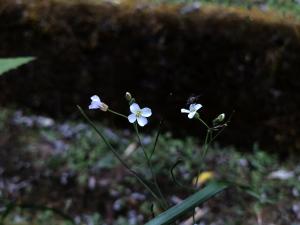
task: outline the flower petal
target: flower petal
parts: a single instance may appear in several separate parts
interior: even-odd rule
[[[130,114],[128,117],[128,119],[130,123],[134,123],[135,122],[137,118],[135,114]]]
[[[91,98],[92,101],[90,105],[89,104],[89,109],[99,109],[102,105],[102,103],[100,99],[97,95],[93,95]]]
[[[183,109],[182,107],[181,112],[182,113],[190,113],[190,111],[186,109]]]
[[[130,110],[132,113],[137,114],[138,111],[140,111],[140,108],[138,104],[136,103],[134,103],[130,105]]]
[[[89,109],[99,109],[100,108],[102,103],[97,101],[92,101],[90,105],[89,104]]]
[[[202,106],[201,104],[196,104],[194,107],[196,112],[198,110],[203,107]]]
[[[138,117],[137,119],[138,123],[141,127],[145,126],[148,122],[147,118],[143,117]]]
[[[194,118],[194,117],[196,113],[196,111],[192,112],[191,111],[188,115],[189,120],[190,119]]]
[[[190,104],[189,109],[191,111],[195,111],[195,105],[197,104],[192,103],[194,104]]]
[[[100,96],[94,95],[91,97],[92,102],[93,101],[101,102],[101,101],[99,97]]]
[[[146,107],[147,108],[143,108],[141,111],[141,116],[145,117],[149,117],[153,114],[152,113],[151,109]]]

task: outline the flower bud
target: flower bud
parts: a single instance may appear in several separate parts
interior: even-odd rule
[[[221,114],[217,117],[217,118],[219,122],[222,122],[225,118],[225,114],[223,113]]]
[[[127,101],[131,101],[132,97],[132,95],[128,92],[126,92],[125,95],[125,97]]]
[[[216,125],[222,122],[225,118],[225,114],[223,113],[219,115],[213,120],[213,124]]]

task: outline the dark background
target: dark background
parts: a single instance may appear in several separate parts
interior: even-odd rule
[[[201,114],[205,120],[211,120],[220,113],[224,112],[228,115],[235,111],[230,126],[219,140],[221,143],[242,146],[251,146],[257,141],[267,150],[279,152],[299,151],[300,145],[299,119],[300,87],[300,44],[299,39],[300,26],[274,20],[269,21],[255,15],[235,13],[198,12],[187,15],[180,13],[175,6],[164,10],[145,7],[123,9],[107,4],[92,7],[86,4],[61,4],[35,1],[25,4],[15,4],[4,1],[0,3],[0,57],[35,56],[38,60],[0,79],[0,106],[13,105],[60,119],[71,118],[81,118],[75,108],[77,104],[88,107],[90,95],[97,94],[114,110],[127,113],[128,107],[123,97],[126,91],[130,91],[141,105],[152,107],[154,114],[153,120],[164,118],[166,127],[178,135],[199,134],[202,130],[185,118],[180,112],[180,108],[185,107],[187,98],[192,95],[200,95],[198,101],[204,106]],[[113,126],[124,126],[121,122],[114,122]]]

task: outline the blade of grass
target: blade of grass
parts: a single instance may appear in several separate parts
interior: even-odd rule
[[[170,171],[171,176],[174,183],[179,186],[183,187],[185,186],[178,181],[177,180],[174,173],[175,168],[180,164],[184,162],[182,161],[184,160],[181,159],[177,160],[171,168]]]
[[[154,153],[156,149],[157,144],[159,139],[160,134],[162,125],[163,123],[163,121],[160,121],[159,126],[155,139],[153,148],[149,158],[150,158],[151,161],[152,156]]]
[[[218,193],[222,191],[228,187],[228,184],[219,182],[213,182],[208,185],[203,189],[197,192],[186,199],[182,202],[176,205],[164,212],[159,215],[155,218],[146,223],[145,225],[166,225],[170,224],[175,221],[183,215],[189,211],[193,210],[195,207],[211,198]]]
[[[34,60],[36,58],[32,57],[19,57],[15,58],[4,58],[0,59],[0,75],[4,74],[4,73],[17,68],[18,67],[30,62]]]

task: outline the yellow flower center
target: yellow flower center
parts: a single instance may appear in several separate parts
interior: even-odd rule
[[[142,112],[141,111],[137,111],[136,116],[137,117],[141,117],[142,116]]]

